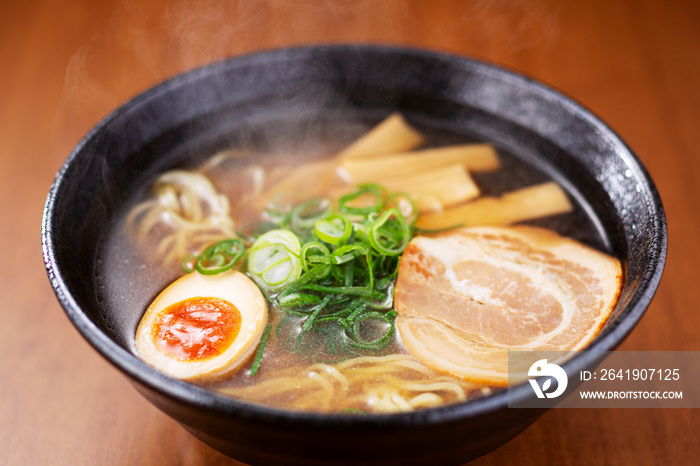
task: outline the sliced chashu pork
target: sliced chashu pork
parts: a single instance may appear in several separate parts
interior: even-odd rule
[[[403,343],[410,353],[432,368],[465,379],[497,385],[507,385],[507,350],[542,351],[579,350],[591,342],[607,320],[617,301],[622,283],[622,268],[618,260],[577,242],[541,228],[518,226],[465,228],[430,237],[416,237],[409,244],[401,259],[395,293],[395,307],[398,313],[397,326]]]

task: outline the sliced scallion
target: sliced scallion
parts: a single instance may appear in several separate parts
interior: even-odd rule
[[[411,236],[410,229],[405,217],[394,207],[385,211],[372,225],[369,232],[369,242],[375,250],[384,255],[392,256],[401,254],[407,246]]]
[[[298,238],[289,230],[278,229],[270,231],[260,236],[253,244],[248,255],[248,272],[258,285],[270,292],[275,292],[281,290],[301,276],[302,268],[299,256],[301,248]]]
[[[237,239],[226,239],[218,242],[208,248],[200,255],[195,264],[195,269],[200,273],[204,275],[212,275],[224,272],[233,268],[236,263],[243,254],[245,248],[241,240]]]
[[[262,335],[261,340],[257,349],[256,355],[254,360],[251,366],[250,373],[251,376],[255,376],[257,373],[269,338],[272,327],[272,324],[268,324],[265,329]]]
[[[326,198],[320,197],[316,197],[301,203],[294,207],[291,212],[290,219],[291,227],[295,230],[299,232],[313,228],[319,221],[323,220],[332,214],[332,203]]]
[[[378,184],[364,184],[359,186],[357,190],[351,193],[341,196],[338,201],[338,208],[339,212],[360,215],[367,215],[371,213],[377,213],[381,212],[386,201],[386,190]],[[367,198],[371,201],[369,205],[355,206],[351,205],[352,201]]]
[[[321,240],[329,244],[336,246],[343,246],[348,240],[352,232],[352,225],[348,219],[342,216],[335,215],[327,219],[316,222],[314,227],[316,236]]]
[[[285,346],[305,356],[311,356],[318,361],[337,361],[356,354],[373,354],[394,342],[395,328],[393,305],[393,292],[400,256],[410,240],[417,215],[417,209],[411,198],[403,193],[391,193],[378,184],[365,184],[340,198],[334,209],[326,198],[313,198],[296,205],[281,202],[271,203],[266,214],[278,228],[258,235],[248,252],[248,272],[276,307],[284,314],[277,327],[277,338]]]

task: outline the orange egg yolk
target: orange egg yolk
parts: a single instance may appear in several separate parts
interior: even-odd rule
[[[215,356],[224,352],[235,340],[240,330],[241,324],[241,313],[232,303],[222,299],[209,297],[194,297],[172,304],[161,311],[155,319],[152,329],[152,335],[157,348],[163,353],[180,360],[200,360]]]

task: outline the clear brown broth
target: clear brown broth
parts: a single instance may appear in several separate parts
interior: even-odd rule
[[[182,274],[178,265],[164,265],[148,254],[156,246],[138,248],[125,230],[123,220],[128,208],[106,237],[98,261],[98,296],[102,305],[106,326],[113,330],[121,343],[135,353],[133,336],[141,316],[152,299],[169,283]],[[247,170],[253,163],[269,173],[285,173],[304,163],[322,159],[327,154],[332,154],[338,147],[337,141],[315,141],[304,146],[297,144],[294,153],[272,149],[262,153],[255,148],[242,150],[244,155],[230,160],[207,173],[216,187],[232,201],[232,215],[238,226],[261,219],[261,209],[250,204],[237,205],[236,199],[244,197],[251,184]],[[304,368],[316,363],[312,358],[301,356],[283,346],[273,330],[258,374],[254,377],[249,374],[250,360],[245,367],[230,378],[209,385],[212,390],[222,390],[265,382],[289,368]],[[484,195],[499,195],[504,192],[552,179],[544,171],[502,149],[498,151],[504,168],[495,173],[473,174]],[[562,234],[575,237],[600,249],[603,242],[593,221],[578,205],[572,213],[531,223],[551,228]],[[469,142],[475,139],[459,135],[421,128],[427,136],[427,146],[437,146],[460,142]],[[267,398],[263,403],[284,408],[294,408],[293,402],[299,395],[285,393]],[[454,378],[454,382],[464,387],[469,397],[479,396],[490,391]],[[408,354],[397,338],[382,354]],[[368,410],[366,405],[357,402],[333,407],[329,411],[348,409]],[[271,307],[270,321],[275,327],[284,313]],[[149,193],[145,190],[133,196],[130,206],[147,197]],[[403,376],[410,380],[419,378],[408,370]],[[363,387],[355,386],[350,389],[352,395],[359,394]],[[300,326],[303,320],[297,318],[296,326]],[[248,401],[261,402],[253,396]]]

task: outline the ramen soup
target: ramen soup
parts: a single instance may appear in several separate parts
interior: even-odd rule
[[[579,350],[587,346],[603,326],[615,305],[623,279],[619,261],[599,251],[604,245],[595,235],[589,220],[558,184],[513,156],[488,145],[417,129],[395,113],[335,154],[321,157],[323,148],[306,157],[270,154],[262,158],[240,150],[221,151],[193,170],[170,170],[157,177],[150,190],[132,203],[122,223],[107,240],[102,259],[115,279],[100,285],[107,305],[133,310],[135,333],[125,343],[148,364],[170,376],[199,384],[240,399],[282,408],[345,413],[392,413],[438,406],[482,396],[507,384],[507,350]],[[576,230],[588,245],[562,234]],[[125,296],[130,289],[146,289],[144,294]]]

